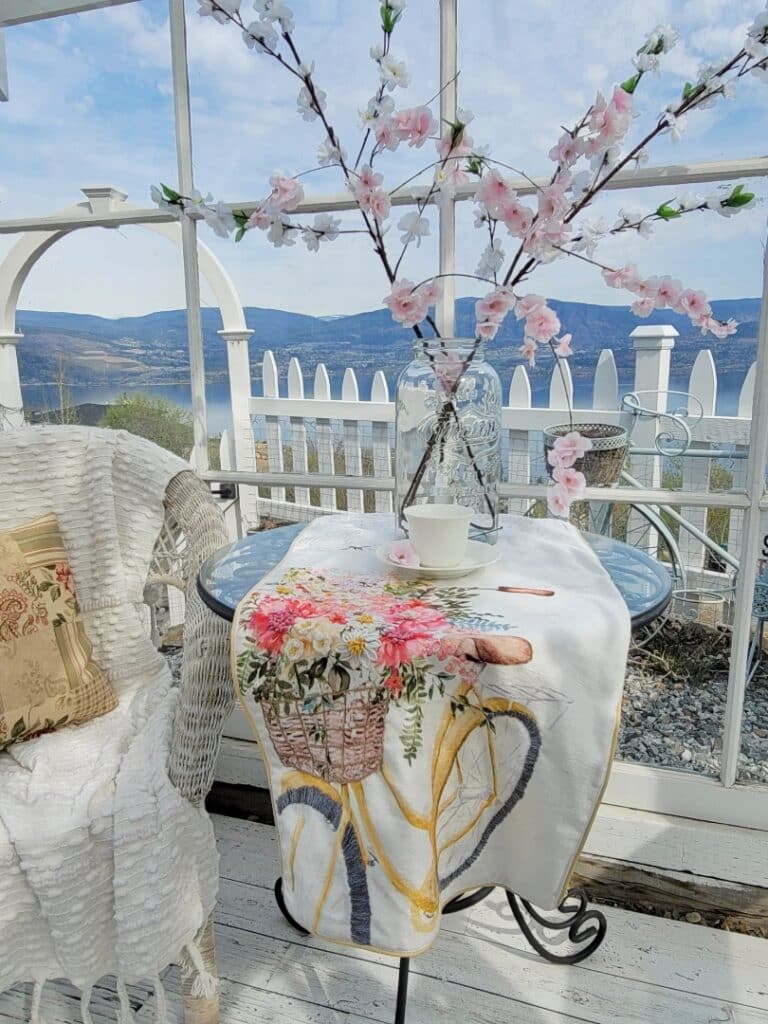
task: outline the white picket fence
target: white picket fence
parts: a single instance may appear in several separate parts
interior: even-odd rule
[[[300,474],[293,486],[249,487],[241,488],[244,512],[252,525],[256,515],[297,522],[338,509],[392,511],[392,491],[342,485],[329,486],[329,477],[384,481],[392,484],[395,407],[383,371],[374,374],[370,400],[361,400],[355,370],[345,369],[340,398],[333,398],[329,374],[321,362],[314,371],[312,397],[305,397],[305,375],[298,358],[291,358],[285,382],[281,382],[274,356],[269,350],[262,361],[262,395],[252,395],[248,380],[232,380],[234,409],[249,410],[248,419],[233,417],[237,446],[226,432],[222,439],[222,467],[280,474]],[[541,482],[544,478],[541,429],[567,419],[568,400],[574,392],[570,373],[552,372],[547,406],[534,408],[528,370],[519,364],[508,385],[502,416],[504,468],[509,483]],[[743,380],[736,416],[716,416],[717,375],[711,351],[703,349],[697,357],[688,384],[690,413],[704,412],[691,431],[694,447],[724,447],[742,452],[748,444],[755,369],[753,365]],[[632,332],[635,361],[634,388],[645,405],[662,412],[681,403],[668,395],[675,332],[672,327],[643,326]],[[604,349],[596,364],[591,408],[575,410],[574,420],[629,423],[628,413],[621,411],[617,369],[612,349]],[[714,467],[727,465],[736,489],[744,484],[745,460],[728,462],[726,453],[720,458],[681,458],[682,490],[709,489]],[[661,485],[664,462],[659,455],[632,455],[631,474],[644,484]],[[663,419],[641,418],[633,423],[632,445],[648,449],[668,424]],[[685,564],[692,569],[703,569],[707,557],[703,543],[681,530],[680,542]],[[726,541],[729,552],[739,557],[742,512],[730,511]],[[700,529],[707,530],[707,509],[681,509],[682,514]],[[510,510],[519,511],[529,503],[520,499],[509,499]],[[256,454],[246,465],[237,456]],[[313,485],[313,477],[323,477],[324,486]],[[250,453],[243,445],[243,437],[250,437]],[[249,388],[246,402],[242,389]]]

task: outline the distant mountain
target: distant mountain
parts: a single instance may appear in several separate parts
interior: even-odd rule
[[[18,346],[22,383],[29,385],[56,381],[60,368],[69,384],[137,388],[144,384],[171,383],[189,378],[185,311],[175,310],[115,319],[71,313],[19,311],[16,326],[24,336]],[[701,348],[711,347],[722,386],[736,386],[755,357],[760,299],[747,298],[713,302],[714,313],[722,318],[734,317],[741,325],[736,337],[723,341],[702,337],[686,318],[661,310],[646,320],[638,320],[627,307],[552,301],[566,330],[573,334],[575,353],[570,363],[578,391],[588,388],[600,350],[613,348],[622,386],[631,386],[634,359],[629,334],[638,324],[671,323],[679,332],[672,361],[674,386],[682,387]],[[291,356],[299,357],[306,377],[311,381],[317,362],[324,361],[333,379],[340,383],[344,367],[353,365],[366,395],[375,370],[383,370],[391,384],[411,354],[412,334],[396,325],[386,309],[339,317],[315,317],[266,308],[246,308],[246,323],[254,332],[250,344],[253,381],[259,381],[264,351],[272,349],[283,373]],[[216,332],[222,327],[218,309],[202,310],[206,371],[211,380],[226,380],[226,345]],[[489,349],[489,356],[507,383],[520,359],[517,350],[522,338],[521,326],[511,315]],[[466,298],[457,302],[457,335],[470,336],[474,323],[474,299]],[[531,374],[535,393],[546,387],[551,368],[545,364]]]

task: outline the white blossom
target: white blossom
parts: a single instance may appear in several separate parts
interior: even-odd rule
[[[505,253],[502,247],[500,239],[494,238],[486,247],[482,253],[475,272],[477,276],[485,278],[492,278],[496,274],[503,264],[505,257]]]
[[[209,206],[205,205],[201,207],[201,211],[203,218],[211,229],[220,237],[228,237],[231,232],[235,230],[236,224],[234,217],[231,211],[223,202],[219,201],[215,206]]]
[[[579,252],[585,252],[589,257],[593,256],[599,242],[608,231],[608,226],[604,218],[594,219],[589,218],[582,221],[578,227],[579,237],[574,242],[572,246],[573,250]]]
[[[674,47],[679,37],[679,33],[669,24],[657,26],[648,36],[644,44],[642,49],[650,52],[657,51],[661,53],[667,53]]]
[[[342,147],[337,147],[331,142],[330,138],[326,138],[324,142],[318,147],[317,154],[318,164],[321,166],[330,166],[340,164],[342,160],[346,162],[347,156],[346,150]]]
[[[383,58],[384,54],[384,50],[382,46],[378,44],[370,47],[369,53],[372,60],[379,62]]]
[[[180,220],[184,214],[183,208],[180,204],[170,202],[164,195],[160,189],[153,185],[150,190],[150,194],[152,201],[156,203],[159,208],[171,214],[176,218]]]
[[[282,31],[286,33],[293,31],[294,25],[293,11],[286,5],[285,0],[254,0],[253,5],[256,11],[264,18],[272,22],[278,21]]]
[[[700,196],[694,193],[684,193],[677,197],[677,203],[680,210],[687,211],[698,209],[702,204],[703,200]]]
[[[268,50],[274,50],[278,41],[278,37],[276,31],[268,21],[258,20],[250,23],[243,32],[243,37],[245,42],[249,48],[255,49],[260,52],[268,52]]]
[[[296,229],[286,215],[281,214],[274,218],[267,234],[268,239],[276,247],[287,246],[291,246],[295,244],[295,240]]]
[[[394,100],[389,96],[384,95],[380,99],[376,96],[372,97],[368,102],[366,109],[359,111],[359,120],[362,127],[367,128],[378,119],[391,115],[394,110]]]
[[[646,73],[651,72],[657,75],[660,73],[660,62],[658,57],[654,54],[643,52],[639,52],[633,59],[633,63],[637,70]]]
[[[321,241],[334,241],[339,234],[340,219],[334,218],[328,213],[316,214],[312,227],[304,228],[301,236],[309,251],[317,252]]]
[[[429,235],[430,231],[429,221],[417,211],[413,211],[404,215],[399,221],[397,227],[402,232],[400,241],[404,244],[409,244],[415,241],[418,248],[421,243],[421,238]]]
[[[213,17],[218,23],[223,24],[229,20],[228,15],[233,15],[239,11],[240,4],[240,0],[216,0],[216,6],[212,0],[198,0],[199,7],[198,14],[203,17],[208,16]]]
[[[304,120],[310,122],[315,120],[318,116],[318,104],[320,111],[325,110],[326,106],[326,91],[315,87],[314,90],[316,102],[308,88],[305,84],[300,90],[297,97],[297,111],[302,114]]]
[[[679,142],[683,132],[687,124],[687,119],[684,115],[676,116],[669,110],[665,115],[666,128],[670,137],[673,142]]]
[[[758,14],[748,31],[747,40],[745,47],[750,55],[759,58],[768,55],[768,5],[765,10]],[[756,48],[761,48],[763,49],[756,52],[751,52]]]
[[[457,121],[466,126],[474,120],[474,114],[470,109],[457,107],[456,114]]]
[[[379,60],[380,74],[381,80],[387,89],[392,91],[399,86],[404,88],[409,84],[410,76],[404,61],[398,61],[391,54],[383,57]]]
[[[585,170],[580,172],[574,176],[570,184],[570,188],[575,198],[578,198],[586,192],[589,188],[593,179],[593,174],[589,171]]]

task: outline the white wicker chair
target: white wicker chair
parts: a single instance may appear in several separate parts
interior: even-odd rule
[[[184,639],[180,697],[173,727],[167,773],[174,786],[190,802],[200,807],[212,783],[223,724],[233,704],[228,655],[229,626],[205,607],[196,590],[196,576],[204,558],[229,541],[222,518],[208,490],[194,473],[183,468],[175,475],[172,461],[164,499],[165,521],[159,538],[155,538],[154,557],[144,598],[157,597],[157,584],[177,584],[184,587]],[[213,1024],[218,1018],[218,993],[212,994],[211,976],[216,977],[212,919],[208,919],[194,943],[195,957],[186,954],[180,965],[185,1018],[188,1024]],[[135,445],[135,440],[112,432],[63,428],[44,428],[57,445],[61,439],[51,431],[70,431],[70,435],[81,443],[84,436],[89,446],[114,446],[121,436]],[[0,434],[0,464],[5,453],[6,458],[16,435],[22,445],[38,428]],[[142,456],[151,460],[153,449],[168,467],[168,454],[142,442]],[[24,487],[17,487],[16,500],[20,510],[24,505]],[[35,483],[38,493],[46,487],[44,471]],[[14,481],[6,481],[4,487],[14,487]],[[12,507],[6,503],[0,513]],[[141,525],[137,520],[137,532],[141,533]]]

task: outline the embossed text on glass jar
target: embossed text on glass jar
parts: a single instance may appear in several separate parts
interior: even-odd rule
[[[418,339],[414,344],[414,358],[398,378],[396,404],[396,515],[400,529],[406,529],[403,512],[409,505],[422,502],[456,502],[474,509],[472,536],[494,542],[496,537],[500,469],[501,384],[497,373],[485,359],[484,346],[473,339]]]

